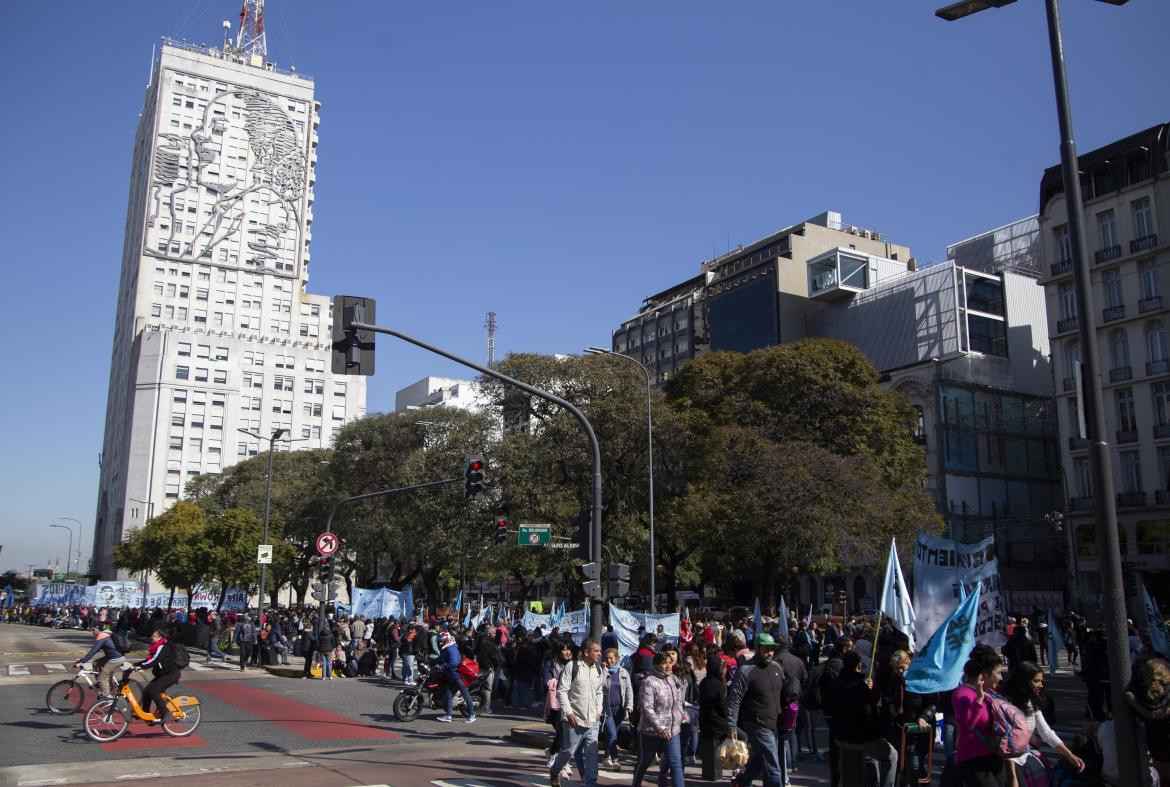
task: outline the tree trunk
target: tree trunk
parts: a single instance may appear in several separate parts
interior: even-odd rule
[[[226,596],[227,585],[226,581],[221,580],[220,582],[221,586],[216,606],[216,613],[220,612]]]
[[[440,595],[438,581],[440,573],[440,569],[436,567],[423,569],[421,572],[423,583],[427,596],[428,605],[433,609],[438,607],[440,602]]]
[[[170,593],[168,599],[168,611],[173,607],[173,603],[175,590],[172,586],[170,589]]]

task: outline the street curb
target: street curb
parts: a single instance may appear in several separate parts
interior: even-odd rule
[[[536,725],[522,725],[511,728],[507,739],[526,746],[544,749],[550,748],[553,738],[553,733],[545,723]]]

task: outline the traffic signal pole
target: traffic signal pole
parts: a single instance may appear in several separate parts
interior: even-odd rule
[[[398,493],[423,489],[458,483],[465,479],[455,478],[378,491],[349,497],[341,500],[334,504],[329,513],[325,525],[325,534],[332,533],[331,526],[335,515],[342,505],[371,498],[387,496]],[[328,590],[326,596],[321,605],[321,609],[318,614],[315,630],[315,639],[318,639],[323,619],[325,605],[328,603]]]
[[[599,443],[590,422],[578,408],[569,402],[547,391],[503,374],[396,330],[356,320],[344,327],[354,331],[365,331],[390,335],[467,367],[557,405],[569,411],[579,422],[585,431],[591,444],[593,472],[592,503],[592,517],[589,553],[589,561],[600,563],[602,556],[602,494],[601,457]],[[599,596],[590,598],[590,635],[599,640],[603,630],[604,600]],[[335,329],[334,342],[341,338]]]

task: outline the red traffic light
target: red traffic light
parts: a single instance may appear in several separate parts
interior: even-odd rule
[[[482,461],[475,460],[469,463],[469,469],[475,471],[481,470],[483,466]]]

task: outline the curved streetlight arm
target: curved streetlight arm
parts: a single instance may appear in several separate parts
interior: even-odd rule
[[[651,395],[652,383],[651,371],[645,364],[630,356],[610,350],[598,347],[590,347],[585,350],[586,354],[604,355],[628,360],[642,369],[646,376],[647,398],[649,501],[649,580],[650,614],[656,614],[656,568],[654,534],[654,485],[653,466],[652,403]]]
[[[355,321],[349,327],[354,330],[363,330],[390,335],[477,371],[485,375],[519,388],[537,397],[554,403],[568,410],[579,422],[586,433],[591,445],[593,472],[592,509],[592,528],[589,553],[591,561],[600,563],[602,551],[602,495],[601,454],[598,440],[590,422],[578,408],[568,401],[549,392],[518,380],[432,345],[396,330]],[[602,597],[591,597],[590,634],[599,641],[603,630],[604,603]]]

